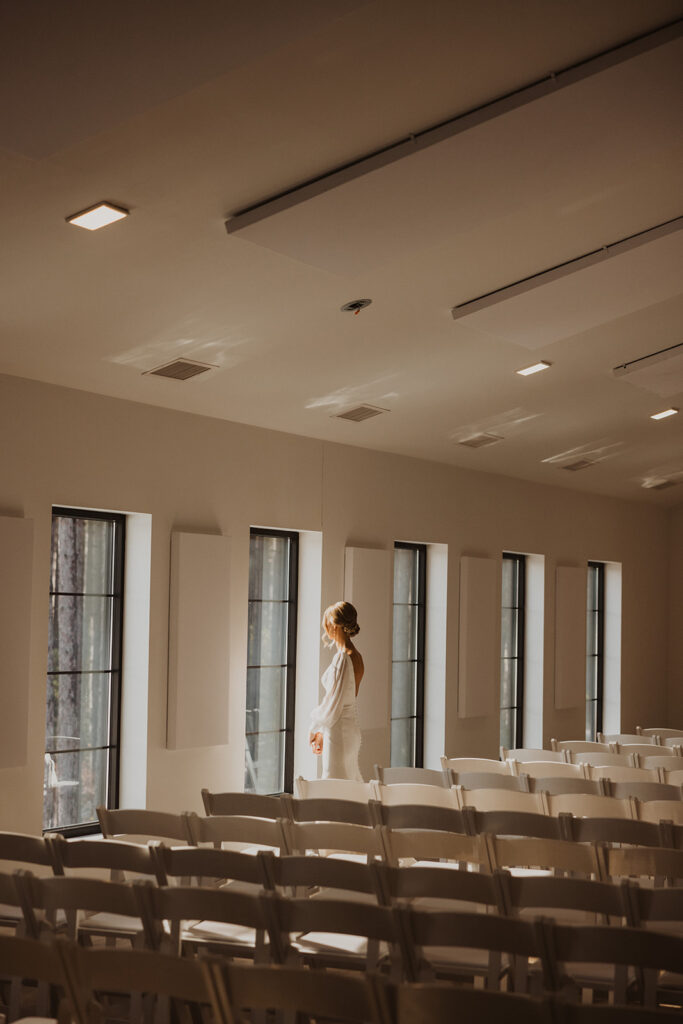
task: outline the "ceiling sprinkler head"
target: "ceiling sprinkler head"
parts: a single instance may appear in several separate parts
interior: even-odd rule
[[[351,312],[356,315],[363,309],[370,305],[372,301],[371,299],[357,299],[346,303],[341,308],[341,312]]]

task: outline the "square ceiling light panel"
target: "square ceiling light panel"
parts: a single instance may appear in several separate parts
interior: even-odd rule
[[[129,216],[129,210],[103,201],[66,218],[67,222],[76,226],[92,231],[96,230]]]

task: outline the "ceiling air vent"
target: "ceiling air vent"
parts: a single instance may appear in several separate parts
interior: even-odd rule
[[[365,420],[381,414],[387,412],[388,410],[368,405],[361,405],[342,413],[336,415],[336,418],[346,419],[355,422],[361,422]]]
[[[458,444],[472,448],[477,448],[492,445],[504,439],[499,435],[488,433],[479,433],[470,436],[458,441]]]
[[[203,364],[184,359],[178,359],[149,371],[145,371],[145,375],[155,375],[176,380],[184,381],[215,368],[215,367],[209,364]]]
[[[581,470],[595,464],[593,460],[584,458],[565,464],[560,468],[573,472]]]

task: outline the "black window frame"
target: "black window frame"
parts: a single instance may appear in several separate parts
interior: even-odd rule
[[[590,657],[595,658],[597,666],[596,677],[596,698],[589,698],[586,691],[586,705],[592,703],[595,707],[593,720],[595,724],[595,735],[591,738],[596,740],[597,734],[603,732],[604,684],[604,639],[605,595],[605,563],[589,559],[587,568],[597,570],[597,601],[598,607],[594,609],[587,608],[587,614],[592,613],[597,617],[597,651],[590,654],[586,650],[586,661]],[[586,677],[586,687],[588,683],[588,671]]]
[[[288,594],[287,653],[285,693],[285,746],[283,780],[285,793],[293,793],[294,771],[294,739],[296,692],[296,660],[298,609],[299,551],[299,532],[259,527],[251,527],[249,537],[258,536],[284,538],[290,540],[288,575]],[[249,735],[257,735],[259,732],[247,732],[245,723],[245,743]],[[250,665],[247,658],[247,669],[262,667]]]
[[[125,586],[125,567],[126,513],[119,513],[59,506],[53,506],[50,523],[56,517],[108,521],[114,525],[112,568],[112,598],[113,603],[111,647],[113,667],[108,670],[111,677],[109,714],[109,737],[107,765],[107,790],[106,807],[113,810],[119,806],[120,779],[121,697],[123,682],[123,625]],[[59,833],[68,838],[101,833],[100,823],[96,821],[42,829],[43,833]],[[85,674],[69,670],[54,672],[47,672],[46,676]],[[50,588],[50,596],[66,592],[54,591]],[[106,748],[73,748],[77,750]],[[46,749],[44,753],[54,753]],[[53,751],[63,753],[68,751]]]
[[[416,673],[415,715],[400,717],[415,718],[415,763],[413,767],[424,767],[424,693],[426,630],[426,604],[427,544],[395,541],[394,549],[413,551],[417,553],[418,574],[417,587],[417,620]],[[392,722],[397,719],[390,715],[390,732]],[[394,663],[392,650],[392,673]]]
[[[513,660],[517,662],[515,697],[515,703],[506,707],[500,706],[500,713],[504,710],[515,710],[514,747],[519,748],[524,747],[524,711],[525,681],[525,628],[526,606],[526,555],[518,553],[503,552],[503,560],[514,561],[517,565],[517,604],[511,607],[517,611],[517,642],[516,646],[517,654],[508,660]],[[501,685],[502,683],[502,664],[503,658],[501,653]]]

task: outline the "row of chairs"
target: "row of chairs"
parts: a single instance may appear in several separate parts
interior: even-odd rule
[[[616,846],[593,837],[579,841],[556,834],[533,835],[552,819],[540,818],[525,829],[532,835],[512,836],[508,819],[492,822],[507,829],[505,834],[486,832],[470,834],[438,829],[370,827],[339,823],[312,823],[304,825],[295,854],[282,853],[278,860],[291,865],[295,857],[311,865],[328,861],[335,864],[335,857],[310,857],[323,849],[349,854],[357,860],[378,859],[391,866],[439,861],[454,864],[465,864],[484,872],[533,868],[609,880],[635,876],[659,884],[680,884],[683,879],[683,850],[659,844]],[[258,856],[273,856],[274,851],[262,851],[256,856],[212,847],[168,847],[164,843],[136,844],[115,840],[70,839],[57,836],[45,838],[56,877],[73,875],[106,878],[117,881],[139,877],[155,878],[159,885],[209,876],[232,877],[227,871],[232,856],[240,871],[239,881],[258,885],[264,884]],[[45,851],[39,839],[8,833],[0,834],[0,859],[25,869],[43,861]],[[644,838],[640,823],[628,823],[637,829],[618,833],[619,838],[632,841]],[[0,921],[11,922],[7,906]],[[592,818],[581,821],[585,831]]]
[[[434,785],[447,788],[456,783],[466,784],[464,777],[498,775],[503,778],[527,776],[531,778],[568,778],[595,781],[609,781],[652,782],[679,787],[683,785],[683,763],[677,756],[670,760],[674,768],[666,767],[670,756],[664,755],[657,760],[665,763],[649,767],[636,767],[629,763],[606,765],[599,764],[593,765],[585,761],[569,762],[564,760],[552,761],[520,761],[511,759],[506,761],[478,758],[443,758],[444,764],[441,772],[431,769],[402,767],[384,768],[375,764],[375,783],[383,785],[408,784]]]
[[[441,1024],[448,1020],[494,1020],[500,1024],[656,1024],[671,1018],[667,1011],[623,1006],[601,1007],[571,1003],[561,996],[532,997],[519,994],[488,992],[439,982],[396,984],[374,973],[351,974],[311,971],[300,967],[237,965],[215,957],[181,961],[155,952],[81,948],[69,942],[44,943],[0,936],[0,958],[11,975],[53,985],[62,996],[60,1019],[78,1024],[102,1024],[105,1014],[101,993],[106,991],[127,999],[128,1008],[147,994],[147,1013],[164,1022],[170,1020],[170,1000],[178,1020],[183,1010],[195,1019],[209,1010],[213,1024],[247,1024],[257,1012],[278,1010],[295,1015],[301,1023],[328,1018],[359,1024]]]
[[[681,767],[681,759],[683,755],[683,747],[646,744],[618,745],[606,745],[578,739],[577,741],[560,741],[570,745],[559,749],[531,748],[500,748],[501,760],[534,761],[580,763],[598,766],[605,765],[618,765],[649,768],[662,767],[674,770]]]
[[[436,975],[458,980],[480,976],[490,988],[498,988],[504,978],[516,991],[555,989],[554,978],[581,989],[616,991],[622,1002],[627,998],[626,978],[594,967],[624,964],[668,972],[666,978],[653,975],[639,997],[654,1006],[656,989],[668,989],[671,997],[683,1002],[683,936],[683,889],[655,890],[570,878],[514,878],[503,872],[486,875],[432,868],[390,869],[382,865],[354,865],[355,872],[331,870],[327,861],[326,872],[359,893],[372,886],[377,900],[287,897],[268,889],[257,894],[228,888],[167,887],[65,878],[38,879],[25,872],[11,877],[25,911],[29,936],[37,938],[54,927],[60,910],[67,918],[83,908],[94,912],[83,927],[70,930],[71,939],[92,939],[94,935],[114,935],[96,923],[102,916],[117,914],[138,922],[136,929],[123,926],[115,935],[143,943],[154,951],[188,955],[211,952],[285,964],[303,964],[325,969],[382,969],[403,980],[420,981]],[[581,924],[573,923],[573,954],[557,954],[556,929],[570,942],[564,917],[576,922],[579,912]],[[551,932],[534,916],[539,910],[555,912]],[[566,971],[556,960],[582,962],[583,968]],[[306,866],[300,863],[298,878],[307,881]],[[529,977],[529,957],[541,962],[542,970],[532,965]],[[270,871],[279,871],[277,858],[270,858]],[[600,950],[589,930],[600,932]],[[48,915],[37,924],[37,911]],[[657,932],[642,927],[655,924]],[[358,877],[367,875],[364,887]]]

